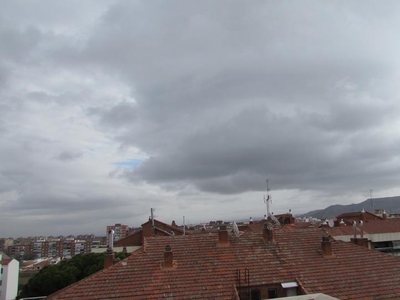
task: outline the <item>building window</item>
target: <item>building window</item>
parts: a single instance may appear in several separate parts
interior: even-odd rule
[[[268,299],[273,298],[277,298],[277,289],[275,288],[271,289],[268,289]]]
[[[251,289],[250,298],[252,300],[261,300],[261,293],[259,289]]]

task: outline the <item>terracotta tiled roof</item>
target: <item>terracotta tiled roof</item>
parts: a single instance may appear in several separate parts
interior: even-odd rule
[[[390,219],[383,220],[377,219],[368,221],[363,223],[363,230],[364,234],[392,233],[396,233],[400,232],[400,218],[388,218]],[[327,230],[332,236],[345,235],[353,235],[353,225],[348,225],[346,226],[342,226],[331,228],[327,228]],[[356,230],[357,234],[359,235],[361,231],[359,222],[357,223]]]
[[[349,243],[331,240],[334,257],[330,258],[322,258],[317,254],[321,252],[312,241],[303,234],[299,234],[299,231],[303,231],[308,234],[317,237],[313,231],[308,230],[292,230],[288,231],[280,238],[280,242],[286,245],[281,250],[286,257],[290,256],[291,266],[308,293],[324,293],[342,299],[400,299],[400,278],[396,278],[395,274],[400,271],[400,260],[395,257]]]
[[[14,259],[11,258],[7,259],[5,258],[1,260],[0,263],[2,265],[7,265]]]
[[[364,214],[364,216],[365,218],[370,220],[373,219],[383,220],[383,217],[376,215],[367,211],[363,212],[353,212],[343,213],[337,216],[336,218],[339,220],[342,218],[351,219],[361,219]]]
[[[321,252],[321,238],[324,232],[319,228],[289,229],[285,227],[274,231],[275,242],[265,243],[260,232],[246,232],[238,238],[234,236],[229,236],[229,245],[221,248],[218,243],[218,234],[154,237],[146,238],[143,248],[135,252],[128,258],[48,297],[47,299],[221,299],[238,299],[236,270],[249,269],[249,286],[263,286],[296,280],[306,293],[324,293],[340,299],[400,299],[400,277],[395,275],[400,274],[400,259],[349,243],[331,240],[333,257],[324,257]],[[163,268],[164,256],[164,247],[170,244],[173,255],[173,268]]]
[[[370,221],[364,223],[364,231],[371,234],[376,233],[385,233],[400,232],[400,218],[388,218],[390,219],[382,220],[368,220]]]

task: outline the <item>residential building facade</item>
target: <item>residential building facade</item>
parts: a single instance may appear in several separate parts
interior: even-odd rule
[[[118,224],[106,226],[107,246],[109,242],[108,239],[108,234],[110,230],[113,230],[114,232],[113,238],[113,242],[115,242],[128,236],[129,230],[130,229],[128,225],[125,225],[117,223]]]
[[[1,271],[0,278],[0,300],[12,300],[16,299],[18,292],[19,266],[19,262],[17,260],[10,258],[2,258],[2,254],[0,252],[0,267]]]
[[[65,258],[72,257],[78,254],[83,254],[91,252],[91,241],[81,240],[76,240],[73,238],[65,238],[67,239],[36,240],[24,245],[17,245],[9,246],[8,250],[8,254],[12,257],[22,259],[27,255],[31,255],[35,258],[52,257],[67,257]]]
[[[388,218],[384,212],[382,217],[365,211],[342,214],[336,217],[335,226],[331,228],[325,225],[327,232],[337,240],[348,241],[354,241],[363,242],[368,248],[391,254],[395,256],[400,256],[400,218]]]

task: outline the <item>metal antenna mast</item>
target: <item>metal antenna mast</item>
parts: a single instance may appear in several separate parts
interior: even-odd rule
[[[371,212],[374,213],[374,209],[372,195],[373,190],[371,189],[369,189],[370,199],[371,208]]]
[[[268,218],[270,215],[270,211],[269,204],[271,200],[269,185],[269,179],[266,179],[267,187],[267,194],[266,198],[264,195],[264,201],[266,205],[266,217]]]

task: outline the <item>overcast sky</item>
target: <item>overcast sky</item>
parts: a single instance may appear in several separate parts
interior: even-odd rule
[[[221,219],[261,218],[265,213],[264,197],[268,178],[272,197],[271,210],[276,214],[289,211],[298,214],[336,204],[358,203],[369,197],[369,189],[373,189],[373,197],[400,196],[400,1],[172,1],[28,1],[2,0],[0,15],[0,237],[89,233],[104,234],[106,226],[118,223],[137,226],[146,221],[153,206],[157,218],[168,223],[174,220],[181,225],[183,215],[189,223]]]

